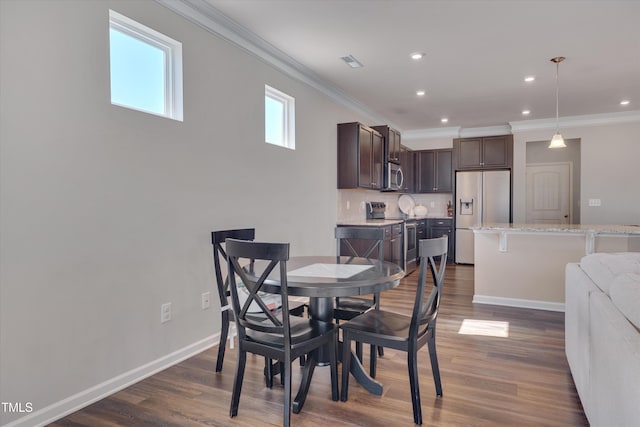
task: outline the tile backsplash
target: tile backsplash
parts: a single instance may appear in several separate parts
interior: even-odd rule
[[[366,218],[366,212],[365,203],[371,201],[386,203],[386,210],[385,215],[387,218],[400,217],[402,214],[398,207],[398,199],[404,193],[386,192],[381,192],[373,190],[337,190],[338,211],[337,216],[338,220],[361,220]],[[448,193],[437,193],[435,194],[411,194],[417,205],[422,205],[426,207],[428,211],[428,216],[447,217],[447,204],[452,198],[452,194]]]

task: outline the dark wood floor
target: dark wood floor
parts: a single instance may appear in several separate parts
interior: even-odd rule
[[[427,346],[421,350],[420,379],[424,426],[588,426],[571,377],[564,351],[564,313],[472,304],[473,284],[473,267],[448,265],[438,325],[437,345],[444,393],[443,398],[436,398],[430,368]],[[262,374],[263,359],[249,355],[238,416],[232,419],[228,415],[235,364],[235,351],[229,349],[222,374],[214,372],[216,348],[212,348],[52,424],[58,426],[257,426],[282,424],[282,389],[279,384],[270,389],[265,388]],[[316,369],[308,399],[301,413],[292,415],[292,424],[298,426],[384,426],[413,425],[405,354],[386,349],[384,357],[379,360],[377,379],[384,384],[384,393],[381,397],[369,394],[352,380],[347,403],[330,401],[329,369],[321,367]],[[381,304],[386,309],[402,312],[409,312],[417,272],[403,280],[398,288],[383,293]],[[508,337],[459,334],[464,319],[508,322]],[[294,385],[300,378],[300,369],[294,369]]]

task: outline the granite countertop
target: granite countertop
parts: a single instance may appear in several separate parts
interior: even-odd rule
[[[366,220],[368,219],[355,220],[339,220],[337,223],[338,226],[380,226],[378,227],[390,225],[399,224],[403,223],[404,219],[374,219]]]
[[[402,218],[398,217],[394,218],[378,219],[356,219],[338,220],[337,223],[338,226],[383,226],[403,223],[405,221],[413,221],[425,219],[447,219],[451,220],[453,217],[442,216],[438,216],[427,215],[423,216],[418,216]]]
[[[486,224],[470,227],[473,231],[497,231],[555,233],[567,233],[584,234],[588,233],[603,234],[619,234],[640,235],[640,226],[636,225],[599,225],[577,224],[518,224],[496,223],[494,224]]]

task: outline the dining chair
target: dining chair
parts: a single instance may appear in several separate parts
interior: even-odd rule
[[[371,310],[339,326],[343,333],[343,359],[341,401],[347,401],[348,395],[350,358],[349,356],[351,340],[368,343],[407,352],[408,370],[414,418],[415,424],[422,424],[422,419],[418,375],[418,350],[427,344],[429,352],[433,377],[437,396],[442,396],[442,389],[436,350],[436,323],[441,297],[447,254],[448,236],[438,238],[420,240],[420,267],[413,308],[411,316],[380,310]],[[429,281],[433,286],[426,286]]]
[[[251,241],[255,239],[255,228],[244,228],[242,229],[234,229],[214,231],[211,234],[213,249],[213,255],[215,274],[221,310],[221,328],[216,367],[216,372],[222,371],[227,339],[229,334],[230,324],[233,320],[233,311],[230,303],[229,276],[223,277],[223,272],[222,265],[227,265],[227,255],[224,248],[226,240],[231,238]],[[305,304],[300,302],[292,302],[288,305],[293,315],[300,316],[304,315]],[[271,364],[267,362],[265,375],[266,375],[267,386],[271,387],[272,377]]]
[[[357,227],[335,227],[335,235],[337,246],[337,254],[349,256],[347,264],[352,257],[373,258],[384,261],[384,246],[385,232],[382,227]],[[371,309],[379,309],[379,293],[375,293],[371,298],[355,297],[344,297],[336,298],[336,305],[334,311],[334,318],[337,322],[350,320],[359,315]],[[383,356],[383,348],[378,346],[377,352],[373,345],[370,354],[370,376],[375,377],[376,371],[376,354]],[[362,343],[356,343],[356,354],[359,360],[362,361]]]
[[[338,401],[337,352],[337,326],[330,322],[292,316],[288,306],[287,262],[289,258],[289,243],[267,243],[228,239],[226,247],[227,251],[232,302],[238,333],[237,364],[229,416],[233,417],[237,415],[245,368],[247,352],[252,353],[283,362],[284,394],[284,426],[290,426],[292,399],[291,393],[292,381],[292,360],[306,355],[311,371],[316,364],[315,353],[320,347],[328,346],[330,359],[332,399]],[[264,302],[264,282],[278,280],[283,309],[275,314]],[[239,298],[236,276],[240,278],[249,294],[247,299],[242,305]],[[269,261],[263,269],[257,271],[258,263],[253,263],[243,269],[241,259]],[[253,304],[259,308],[264,320],[257,319],[248,312]]]

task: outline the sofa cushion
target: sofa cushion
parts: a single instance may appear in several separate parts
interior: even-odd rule
[[[640,274],[632,273],[624,273],[617,276],[612,282],[610,286],[610,297],[613,303],[620,311],[636,328],[640,329]]]
[[[603,292],[609,295],[609,289],[612,282],[616,276],[622,273],[633,273],[640,274],[640,252],[625,252],[623,253],[597,253],[585,256],[581,260],[580,265],[583,270]]]

